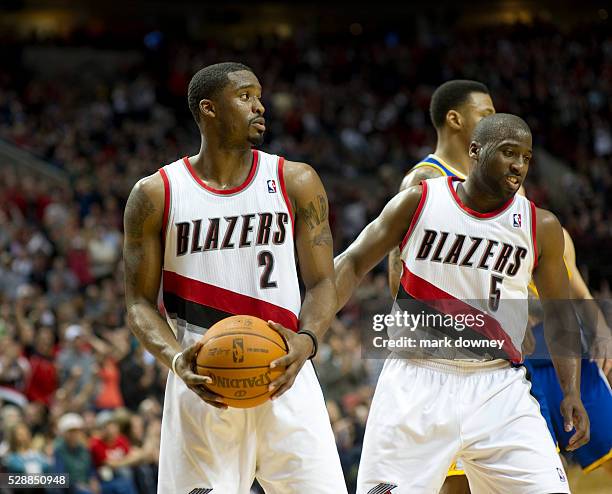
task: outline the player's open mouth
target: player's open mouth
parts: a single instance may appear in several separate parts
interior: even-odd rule
[[[520,178],[516,176],[507,176],[506,179],[507,183],[513,188],[518,189],[520,186]]]

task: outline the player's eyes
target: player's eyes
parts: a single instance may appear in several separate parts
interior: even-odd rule
[[[245,101],[249,99],[249,97],[248,93],[241,93],[240,95],[240,99],[244,100]]]
[[[506,149],[503,152],[504,156],[508,157],[512,157],[513,155],[514,154],[512,150]]]

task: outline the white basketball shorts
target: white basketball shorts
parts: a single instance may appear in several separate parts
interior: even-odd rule
[[[462,461],[473,494],[545,494],[570,492],[565,472],[536,400],[530,394],[530,385],[525,378],[525,368],[512,368],[507,362],[499,360],[483,363],[423,360],[388,359],[378,381],[367,424],[358,478],[358,494],[437,494],[444,482],[449,466],[456,456]]]
[[[167,381],[162,423],[158,488],[158,494],[187,494],[191,493],[230,494],[248,494],[255,477],[268,494],[346,494],[347,490],[322,392],[312,364],[308,360],[298,375],[292,387],[278,399],[250,409],[231,408],[220,410],[204,403],[196,394],[189,390],[181,379],[170,373]]]

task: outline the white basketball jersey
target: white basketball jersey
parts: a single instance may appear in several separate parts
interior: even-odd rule
[[[456,191],[461,180],[455,177],[442,177],[424,181],[422,197],[408,231],[400,247],[403,270],[398,299],[433,301],[440,312],[468,313],[479,316],[484,325],[472,328],[477,336],[490,339],[501,338],[505,340],[504,355],[512,361],[521,362],[521,346],[527,326],[528,309],[527,304],[528,292],[527,288],[537,261],[537,249],[535,235],[535,205],[522,196],[516,195],[498,210],[487,213],[473,211],[462,203]]]
[[[246,181],[241,185],[232,189],[218,190],[209,186],[197,176],[187,157],[165,166],[160,171],[165,187],[163,278],[162,285],[164,307],[177,332],[177,337],[184,347],[198,339],[205,330],[218,321],[232,315],[246,314],[277,322],[297,332],[299,311],[301,305],[294,250],[293,217],[283,178],[284,158],[254,150],[252,167]]]

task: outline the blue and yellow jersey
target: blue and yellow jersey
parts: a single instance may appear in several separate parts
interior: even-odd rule
[[[445,162],[439,157],[434,154],[430,154],[422,160],[413,167],[411,171],[419,168],[427,166],[432,167],[437,169],[445,176],[450,176],[457,177],[463,180],[466,178],[466,175],[452,167]]]

